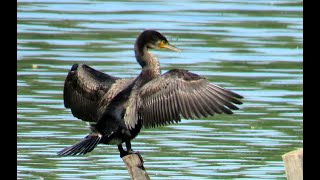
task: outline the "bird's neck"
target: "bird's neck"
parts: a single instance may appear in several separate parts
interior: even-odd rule
[[[147,80],[151,80],[159,76],[160,76],[160,64],[158,60],[154,55],[149,52],[146,46],[142,48],[139,49],[137,45],[135,45],[135,53],[136,59],[141,66],[142,68],[142,72],[141,70],[140,76],[143,76],[143,79]]]

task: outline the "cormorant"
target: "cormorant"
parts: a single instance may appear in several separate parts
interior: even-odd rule
[[[180,51],[179,49],[169,44],[168,40],[161,34],[154,30],[145,30],[138,37],[135,43],[134,50],[136,59],[142,68],[141,73],[135,78],[130,78],[124,79],[116,77],[103,73],[92,68],[85,64],[74,64],[68,74],[65,81],[63,94],[65,107],[70,108],[74,116],[84,121],[90,122],[91,133],[75,145],[65,148],[58,153],[59,156],[80,155],[90,152],[99,144],[113,144],[117,145],[120,153],[120,157],[133,153],[130,141],[137,136],[143,126],[146,128],[181,122],[182,117],[186,119],[190,119],[206,117],[221,113],[232,114],[232,110],[239,110],[234,104],[243,104],[239,99],[244,97],[240,95],[211,83],[203,77],[183,69],[173,69],[161,75],[159,60],[147,50],[150,49],[169,49],[175,51]],[[126,150],[123,149],[122,143],[126,143]]]

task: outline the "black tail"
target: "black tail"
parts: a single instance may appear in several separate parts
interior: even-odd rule
[[[87,136],[82,140],[76,144],[72,146],[65,148],[62,150],[58,152],[58,156],[67,156],[82,155],[92,151],[99,143],[102,137],[100,134],[91,134]]]

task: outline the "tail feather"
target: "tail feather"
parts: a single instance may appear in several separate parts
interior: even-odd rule
[[[100,134],[91,134],[87,136],[82,140],[76,144],[75,144],[72,146],[65,148],[62,150],[58,152],[58,156],[70,156],[79,155],[83,155],[87,153],[92,151],[99,143],[102,137]]]

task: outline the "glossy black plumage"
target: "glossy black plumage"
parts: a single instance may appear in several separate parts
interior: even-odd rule
[[[243,96],[231,91],[210,83],[207,79],[198,75],[182,69],[173,69],[161,75],[159,62],[156,57],[149,52],[148,49],[159,49],[164,48],[179,51],[178,49],[168,43],[167,39],[157,31],[150,30],[146,30],[139,35],[135,44],[135,51],[136,59],[142,68],[141,73],[135,78],[121,79],[98,71],[84,64],[74,64],[66,77],[64,89],[64,103],[66,108],[70,108],[74,116],[85,121],[90,122],[91,133],[78,143],[70,147],[65,148],[57,154],[61,156],[76,155],[85,154],[93,150],[99,143],[108,144],[117,144],[121,157],[132,152],[130,141],[137,136],[142,127],[153,127],[180,122],[182,117],[188,119],[207,117],[223,113],[232,114],[232,110],[236,110],[239,108],[234,104],[243,104],[239,99]],[[124,151],[121,144],[126,143],[127,151]]]

